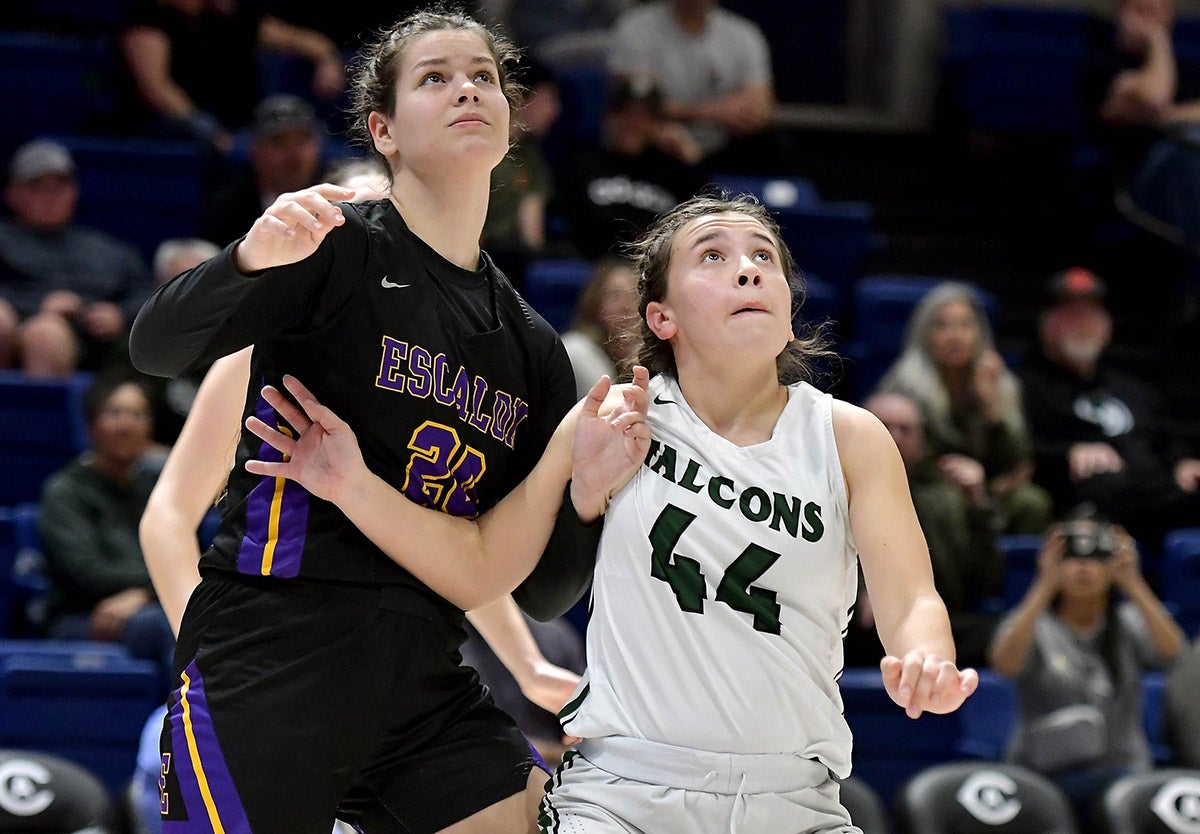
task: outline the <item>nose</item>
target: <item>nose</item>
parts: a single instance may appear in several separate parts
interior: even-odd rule
[[[738,282],[738,286],[745,286],[750,285],[757,286],[761,285],[762,279],[761,273],[757,264],[750,258],[746,256],[742,256],[739,263]]]
[[[460,89],[460,93],[457,102],[463,104],[469,100],[478,103],[480,99],[478,89],[472,80],[468,76]]]

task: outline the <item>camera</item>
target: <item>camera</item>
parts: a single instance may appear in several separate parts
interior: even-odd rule
[[[1063,531],[1066,543],[1065,557],[1108,560],[1116,550],[1117,542],[1116,532],[1112,525],[1088,521],[1074,521],[1065,525]]]

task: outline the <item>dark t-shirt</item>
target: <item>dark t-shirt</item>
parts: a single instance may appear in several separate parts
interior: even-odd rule
[[[261,14],[257,5],[245,0],[234,0],[231,11],[227,13],[207,9],[194,17],[155,0],[137,0],[131,6],[120,29],[124,31],[137,27],[150,27],[165,33],[170,44],[170,74],[200,109],[214,115],[228,129],[237,130],[248,124],[259,97],[257,63],[257,43]],[[118,74],[118,106],[124,129],[133,132],[155,122],[158,117],[140,100],[128,68],[121,64]]]
[[[283,373],[294,374],[355,430],[367,467],[417,503],[469,518],[492,507],[531,470],[563,415],[575,402],[571,366],[555,331],[523,301],[485,255],[479,272],[464,270],[445,260],[411,232],[389,200],[340,205],[346,218],[306,260],[246,277],[232,265],[232,248],[160,289],[140,314],[131,337],[132,359],[145,372],[170,376],[254,343],[250,382],[243,417],[255,414],[272,426],[280,419],[259,394],[264,383],[280,386]],[[279,459],[278,453],[244,429],[229,480],[223,518],[213,546],[203,556],[201,568],[312,579],[407,584],[429,593],[425,586],[385,556],[333,505],[314,497],[297,484],[253,475],[243,468],[247,458]]]

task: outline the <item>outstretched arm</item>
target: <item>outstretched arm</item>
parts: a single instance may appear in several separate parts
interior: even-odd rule
[[[449,601],[466,610],[486,605],[512,590],[535,566],[549,537],[569,479],[573,503],[584,521],[601,516],[606,508],[609,496],[629,479],[641,463],[649,446],[647,372],[638,368],[633,385],[622,386],[609,403],[605,402],[611,384],[605,376],[560,424],[535,469],[496,506],[473,522],[416,505],[365,467],[353,430],[292,377],[285,377],[285,385],[300,404],[300,408],[268,385],[262,395],[298,433],[298,439],[289,438],[253,417],[246,424],[252,431],[286,456],[283,462],[248,461],[246,467],[251,473],[293,479],[315,495],[333,503],[387,555]]]
[[[881,663],[884,683],[890,697],[914,719],[924,711],[946,713],[956,710],[976,688],[979,679],[974,669],[958,670],[947,609],[936,591],[927,547],[913,507],[902,462],[891,435],[873,415],[850,404],[835,401],[833,422],[836,441],[848,489],[850,524],[856,541],[879,635],[888,654]]]

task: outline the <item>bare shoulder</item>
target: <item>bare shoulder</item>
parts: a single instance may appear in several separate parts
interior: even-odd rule
[[[891,435],[875,415],[861,407],[835,398],[832,402],[832,416],[833,430],[839,453],[843,457],[860,453],[873,453],[879,450],[878,444],[893,445]]]

